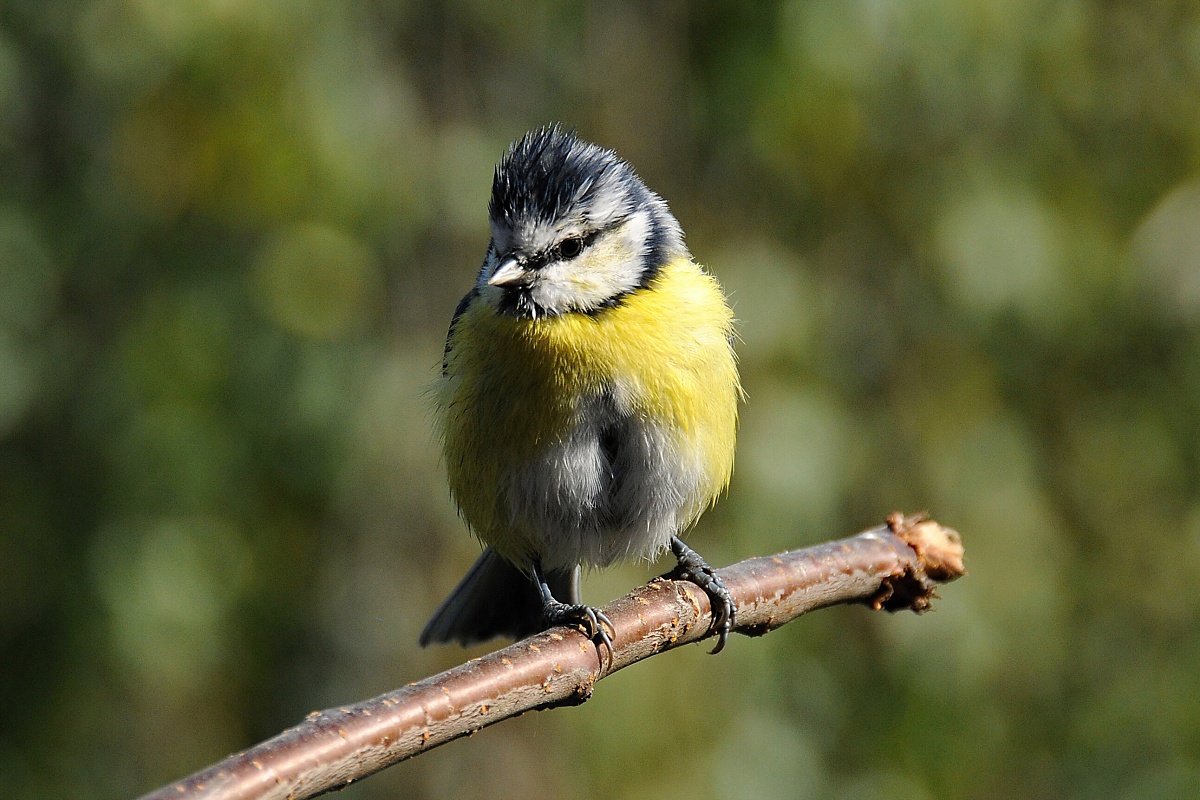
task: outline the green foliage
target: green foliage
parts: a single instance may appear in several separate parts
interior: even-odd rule
[[[890,510],[924,508],[965,534],[970,572],[922,619],[835,608],[711,659],[694,647],[614,675],[582,709],[523,718],[393,769],[346,792],[353,797],[1079,797],[1190,797],[1200,771],[1200,227],[1200,16],[1193,3],[1025,2],[1021,0],[631,4],[83,0],[59,4],[0,2],[0,705],[0,774],[12,798],[130,797],[188,773],[326,706],[375,694],[460,660],[459,650],[418,650],[417,630],[477,551],[449,503],[427,407],[447,320],[483,256],[490,170],[510,138],[555,118],[622,152],[677,211],[696,257],[720,277],[736,304],[747,395],[734,487],[691,540],[718,564],[873,526]],[[590,576],[587,597],[602,602],[652,574],[638,564]]]

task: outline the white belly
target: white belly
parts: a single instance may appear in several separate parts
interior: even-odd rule
[[[689,447],[676,431],[622,409],[610,394],[584,402],[570,432],[513,473],[503,491],[512,527],[528,536],[545,569],[564,569],[579,564],[601,566],[626,558],[652,558],[704,509],[703,476],[697,447]]]

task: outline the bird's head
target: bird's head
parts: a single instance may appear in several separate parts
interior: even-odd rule
[[[630,166],[613,152],[589,143],[555,125],[531,131],[511,146],[496,168],[490,203],[491,242],[477,285],[483,297],[504,313],[529,318],[553,316],[573,312],[594,313],[618,304],[624,296],[649,285],[661,267],[674,257],[687,254],[681,228],[663,200],[647,188]]]

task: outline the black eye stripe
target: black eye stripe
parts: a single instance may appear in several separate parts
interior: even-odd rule
[[[622,219],[599,229],[590,231],[581,237],[577,236],[568,237],[547,250],[531,255],[523,261],[523,265],[526,269],[537,270],[555,261],[570,260],[576,257],[595,242],[598,237],[617,228],[627,220]],[[579,250],[573,255],[565,255],[562,251],[563,244],[569,241],[579,241]]]

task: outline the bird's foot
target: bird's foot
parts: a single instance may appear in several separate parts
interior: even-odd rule
[[[613,642],[609,630],[615,630],[611,621],[599,608],[582,604],[571,604],[563,603],[550,597],[544,601],[543,614],[549,627],[560,626],[578,626],[595,645],[602,664],[606,669],[612,666],[614,654]],[[607,649],[607,660],[603,655]]]
[[[563,626],[579,626],[583,632],[596,646],[601,668],[607,671],[612,667],[614,656],[614,648],[610,629],[615,633],[615,629],[610,619],[598,608],[582,604],[565,603],[555,599],[547,582],[540,564],[535,562],[532,567],[533,576],[541,594],[543,605],[543,616],[548,627]],[[605,660],[604,649],[608,654]]]
[[[696,584],[709,596],[712,612],[712,629],[718,633],[718,641],[710,653],[716,654],[722,651],[725,646],[728,635],[733,628],[736,621],[736,609],[729,590],[713,568],[697,552],[686,545],[677,535],[671,539],[671,549],[677,560],[681,572],[687,579]]]

